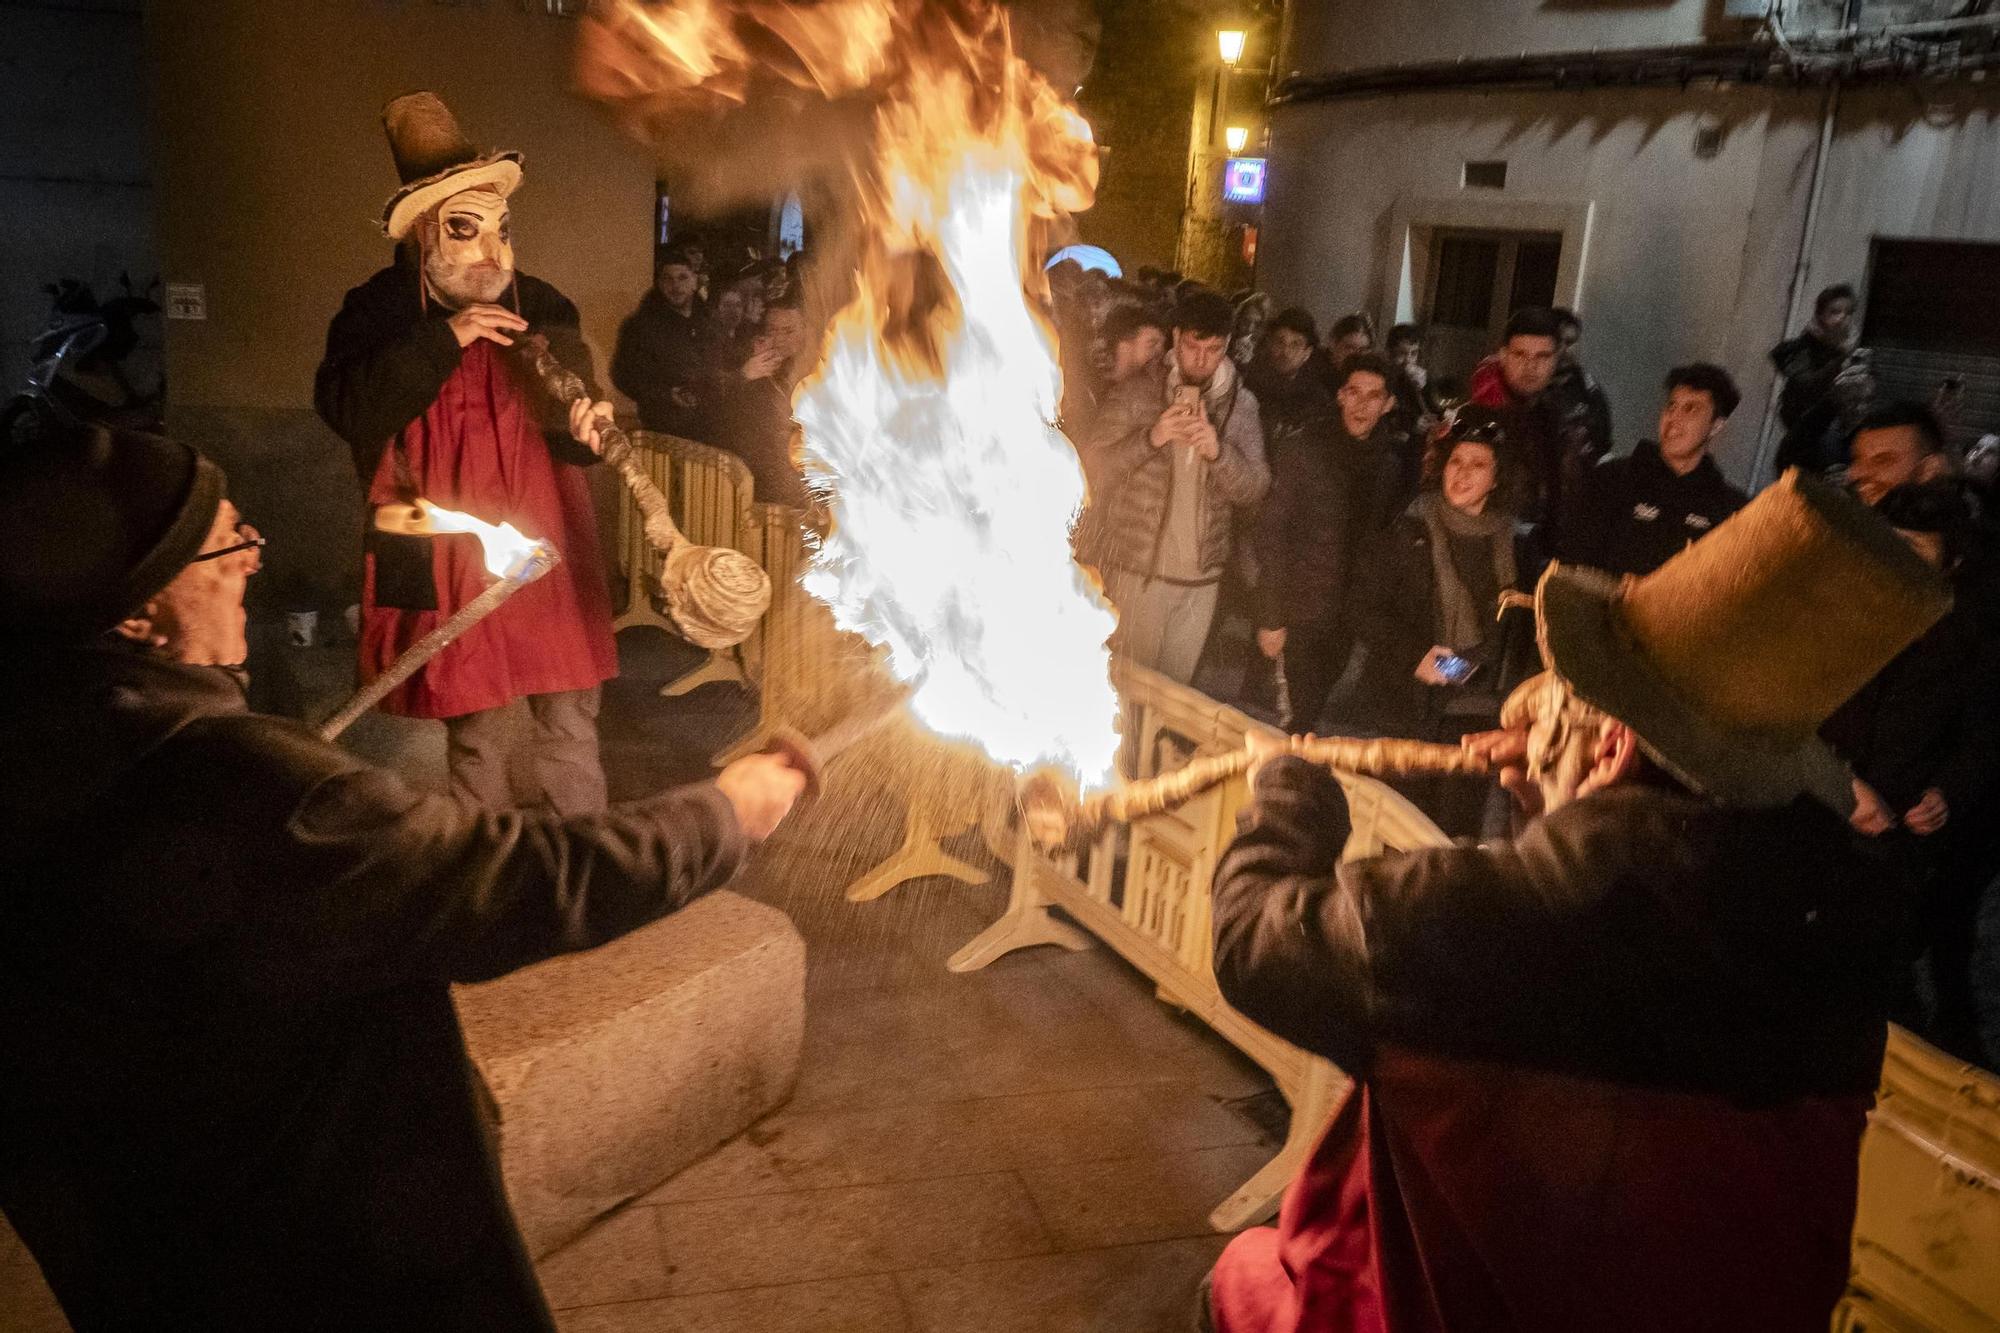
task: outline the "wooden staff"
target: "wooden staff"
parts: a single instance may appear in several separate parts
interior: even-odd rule
[[[1196,759],[1171,773],[1081,796],[1065,777],[1047,769],[1026,777],[1020,788],[1020,804],[1031,835],[1043,847],[1059,846],[1077,836],[1096,832],[1108,823],[1127,822],[1170,811],[1246,772],[1253,761],[1248,749]],[[1370,776],[1483,775],[1490,771],[1486,759],[1457,746],[1400,739],[1305,738],[1293,736],[1282,751],[1323,767]]]
[[[660,584],[670,619],[689,641],[708,649],[731,648],[749,636],[770,605],[772,591],[768,574],[747,555],[726,547],[701,547],[689,541],[672,519],[666,499],[641,464],[627,434],[613,423],[598,423],[602,459],[615,470],[639,507],[646,543],[664,558]],[[516,335],[516,345],[522,360],[556,402],[568,405],[590,397],[585,380],[555,359],[545,336],[530,332]]]

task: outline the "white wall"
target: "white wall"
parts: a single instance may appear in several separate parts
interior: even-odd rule
[[[1699,42],[1708,34],[1715,0],[1371,0],[1295,0],[1292,49],[1281,58],[1281,68],[1310,74],[1411,62]]]
[[[2000,90],[1906,86],[1849,91],[1843,98],[1812,259],[1812,288],[1842,281],[1862,283],[1872,236],[1975,241],[2000,240]]]
[[[1784,322],[1784,283],[1797,237],[1787,201],[1801,177],[1799,155],[1810,143],[1812,98],[1785,98],[1755,90],[1689,94],[1649,90],[1587,93],[1433,94],[1334,101],[1283,109],[1275,116],[1272,178],[1258,281],[1282,303],[1299,300],[1323,320],[1358,307],[1385,319],[1403,251],[1394,224],[1399,214],[1430,200],[1593,207],[1577,301],[1586,326],[1585,361],[1606,385],[1621,446],[1652,432],[1664,370],[1691,359],[1718,360],[1744,383],[1747,399],[1724,464],[1747,471],[1761,405],[1762,357]],[[1462,163],[1468,159],[1506,159],[1510,168],[1504,192],[1461,190]],[[1695,131],[1702,123],[1722,127],[1722,150],[1708,161],[1693,154]],[[1764,197],[1770,178],[1786,183],[1776,199]]]

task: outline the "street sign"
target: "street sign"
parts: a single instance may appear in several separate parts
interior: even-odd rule
[[[1261,157],[1228,158],[1224,174],[1223,195],[1227,201],[1236,203],[1259,204],[1265,200],[1266,159]]]

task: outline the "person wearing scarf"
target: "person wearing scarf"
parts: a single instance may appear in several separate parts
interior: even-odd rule
[[[1506,444],[1493,415],[1468,407],[1433,448],[1438,484],[1426,489],[1390,529],[1372,602],[1365,612],[1369,658],[1362,696],[1376,725],[1387,734],[1444,741],[1491,726],[1507,690],[1521,677],[1527,656],[1521,615],[1502,612],[1501,595],[1521,589],[1523,575],[1534,573],[1519,551],[1517,517],[1502,504]],[[1448,833],[1475,833],[1484,795],[1464,784],[1410,783],[1410,790]],[[1454,679],[1453,658],[1471,664],[1471,674]]]

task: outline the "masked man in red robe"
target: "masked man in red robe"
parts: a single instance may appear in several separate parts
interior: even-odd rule
[[[453,643],[383,701],[385,712],[446,721],[451,790],[463,800],[494,808],[544,804],[565,815],[601,809],[607,799],[595,728],[601,682],[617,673],[609,599],[585,466],[596,461],[597,422],[611,416],[608,403],[583,401],[566,410],[547,397],[507,350],[524,329],[545,334],[557,358],[589,380],[592,368],[575,307],[549,284],[515,271],[507,201],[522,179],[519,153],[475,150],[437,96],[421,91],[391,101],[382,116],[403,186],[385,206],[382,228],[398,246],[397,261],[350,292],[330,328],[314,394],[320,416],[350,445],[371,509],[423,500],[516,529],[557,548],[563,561]],[[380,531],[371,522],[365,543],[360,665],[364,682],[385,671],[399,654],[479,594],[490,581],[476,539],[463,535],[428,537]]]
[[[1215,969],[1223,994],[1245,1015],[1351,1072],[1356,1085],[1283,1202],[1277,1225],[1240,1234],[1218,1260],[1202,1313],[1220,1333],[1665,1333],[1696,1329],[1824,1333],[1847,1280],[1861,1138],[1883,1056],[1889,959],[1905,894],[1886,861],[1850,830],[1854,779],[1814,735],[1821,721],[1946,610],[1949,591],[1885,522],[1830,487],[1794,472],[1650,576],[1624,581],[1558,563],[1542,578],[1535,606],[1546,670],[1510,697],[1498,732],[1473,741],[1499,763],[1526,767],[1503,778],[1537,813],[1513,841],[1340,861],[1350,822],[1340,784],[1296,757],[1273,758],[1253,777],[1254,803],[1214,879]]]

